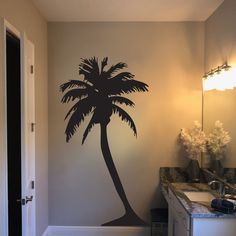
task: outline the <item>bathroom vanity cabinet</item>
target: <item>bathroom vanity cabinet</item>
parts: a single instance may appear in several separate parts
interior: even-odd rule
[[[161,186],[162,192],[164,196],[168,203],[168,211],[169,215],[168,224],[168,236],[236,236],[236,214],[224,214],[213,210],[210,206],[210,201],[203,201],[199,199],[191,200],[187,197],[186,192],[208,192],[212,193],[213,197],[218,197],[216,192],[211,190],[207,183],[213,179],[206,179],[201,183],[189,183],[182,173],[184,174],[183,170],[179,168],[161,168],[160,174],[161,182]]]
[[[171,190],[169,191],[168,200],[168,236],[190,236],[190,218],[188,214],[178,201],[177,199]]]
[[[168,236],[236,236],[236,218],[234,217],[224,218],[215,216],[207,217],[205,214],[201,216],[200,211],[198,216],[191,216],[181,204],[171,189],[169,192],[168,207],[169,218],[168,227]]]

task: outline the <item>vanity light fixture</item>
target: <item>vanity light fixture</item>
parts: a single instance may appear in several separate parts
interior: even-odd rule
[[[215,68],[206,73],[203,77],[203,89],[204,91],[215,90],[219,90],[223,91],[227,89],[232,89],[236,87],[236,69],[232,69],[232,67],[227,64],[227,62],[222,65]]]

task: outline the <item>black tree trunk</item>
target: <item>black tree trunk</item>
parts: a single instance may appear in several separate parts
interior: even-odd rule
[[[129,203],[127,198],[123,187],[117,171],[114,163],[113,160],[110,150],[107,137],[107,124],[101,124],[103,123],[100,124],[101,128],[101,148],[104,159],[109,172],[117,192],[124,206],[125,210],[125,214],[124,216],[120,218],[104,224],[102,225],[122,225],[126,226],[133,225],[146,225],[146,223],[138,217],[136,213],[133,210]]]

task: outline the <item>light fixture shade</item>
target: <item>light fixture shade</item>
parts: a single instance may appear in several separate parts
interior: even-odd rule
[[[232,68],[227,65],[227,63],[223,65],[219,67],[218,67],[205,75],[203,79],[203,90],[205,91],[216,90],[223,91],[227,89],[232,89],[236,87],[236,68]]]
[[[206,91],[214,90],[215,89],[215,85],[214,78],[213,76],[209,76],[205,78],[203,78],[203,90]]]

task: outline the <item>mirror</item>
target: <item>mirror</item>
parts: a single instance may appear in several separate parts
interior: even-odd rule
[[[229,89],[236,85],[236,74],[234,74],[236,67],[236,31],[235,24],[236,16],[235,12],[236,6],[236,1],[232,0],[225,0],[221,5],[207,21],[206,23],[205,38],[205,72],[210,72],[206,74],[209,75],[214,74],[213,79],[216,83],[210,88],[215,88],[219,89],[204,91],[203,96],[203,105],[202,109],[203,121],[203,129],[207,135],[213,128],[216,121],[219,120],[223,125],[224,130],[229,132],[232,141],[228,144],[224,157],[220,160],[224,169],[223,177],[229,182],[234,181],[236,175],[234,174],[236,167],[236,108],[235,104],[236,98],[236,89]],[[229,76],[223,76],[225,79],[223,85],[220,80],[222,74],[218,72],[218,66],[221,66],[224,62],[228,62],[228,65],[232,67],[229,71],[230,75],[234,75],[228,80]],[[202,168],[210,168],[210,160],[209,156],[204,155],[202,159]]]
[[[236,99],[236,88],[232,89],[227,89],[223,91],[217,90],[203,91],[203,128],[204,132],[208,135],[212,130],[215,126],[215,123],[218,119],[223,125],[224,131],[228,131],[231,138],[231,140],[227,147],[222,159],[220,160],[223,167],[223,173],[217,173],[220,177],[224,177],[228,182],[233,183],[235,182],[236,154],[236,107],[235,103]],[[212,166],[212,161],[210,156],[205,154],[203,160],[203,166],[209,168],[209,170],[213,171]]]

